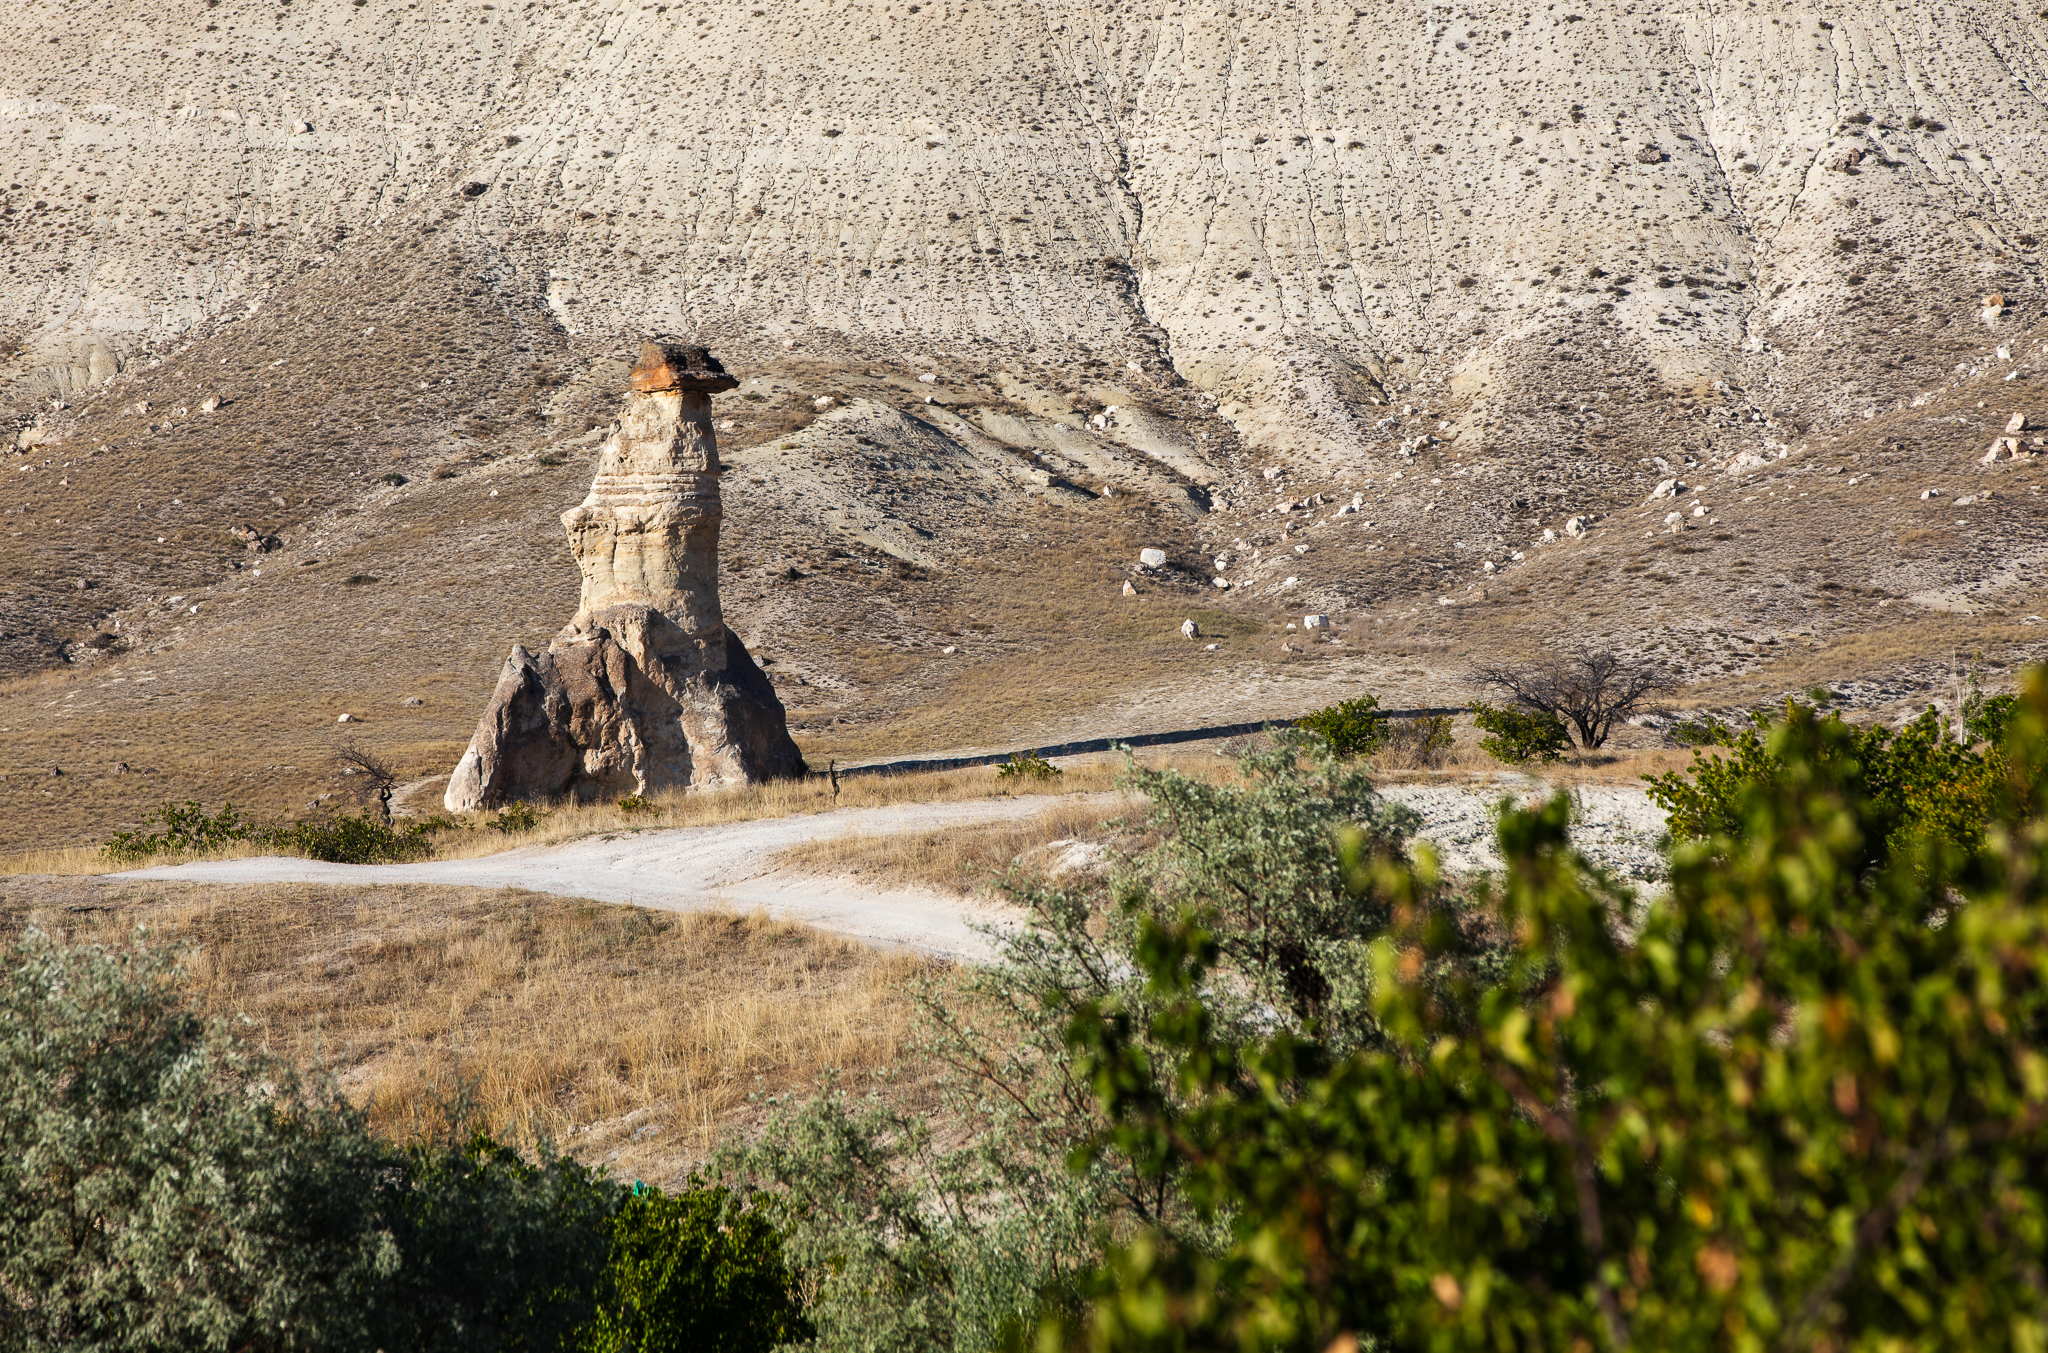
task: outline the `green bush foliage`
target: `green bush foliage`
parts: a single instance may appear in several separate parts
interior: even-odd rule
[[[1023,779],[1046,780],[1063,774],[1062,770],[1034,751],[1014,753],[1006,760],[997,764],[995,774],[1000,779]]]
[[[653,802],[644,795],[635,793],[620,797],[617,801],[617,807],[623,812],[630,814],[650,810],[653,806]]]
[[[761,1211],[745,1208],[731,1192],[718,1187],[695,1187],[674,1195],[644,1188],[628,1198],[613,1216],[609,1259],[597,1315],[579,1332],[577,1347],[585,1353],[751,1353],[809,1337],[813,1332],[803,1315],[782,1255],[781,1237]]]
[[[258,837],[262,829],[255,821],[240,813],[230,804],[224,804],[219,813],[209,815],[204,806],[194,800],[181,805],[164,801],[152,817],[161,829],[153,832],[117,832],[102,848],[110,857],[123,860],[140,860],[163,854],[201,853]]]
[[[1427,715],[1389,722],[1379,751],[1390,755],[1412,767],[1439,767],[1454,745],[1454,722],[1450,715]]]
[[[0,1128],[9,1146],[0,1155],[0,1345],[10,1349],[202,1349],[372,1346],[367,1304],[402,1257],[376,1224],[382,1151],[342,1102],[304,1088],[275,1067],[246,1054],[190,1010],[169,956],[146,949],[70,948],[32,931],[8,947],[0,987]]]
[[[365,812],[356,815],[338,814],[328,819],[309,819],[277,828],[266,836],[269,842],[279,848],[319,861],[358,864],[402,862],[429,857],[434,853],[430,827],[420,824],[395,826]]]
[[[1497,760],[1511,764],[1522,764],[1532,761],[1552,762],[1558,760],[1571,745],[1569,734],[1563,723],[1555,714],[1513,706],[1497,706],[1481,703],[1473,706],[1474,723],[1487,735],[1480,740],[1480,747]]]
[[[503,806],[486,824],[491,829],[507,835],[522,834],[536,830],[549,814],[524,801],[517,801]]]
[[[2002,751],[1996,748],[1975,749],[1956,740],[1937,712],[1930,709],[1897,732],[1878,725],[1851,725],[1835,712],[1821,714],[1810,706],[1788,701],[1781,715],[1752,714],[1750,726],[1739,733],[1720,725],[1715,741],[1695,751],[1691,771],[1647,777],[1649,796],[1666,811],[1672,835],[1679,840],[1738,839],[1749,796],[1777,790],[1792,772],[1774,750],[1773,730],[1783,725],[1825,723],[1828,733],[1816,755],[1839,757],[1856,765],[1868,792],[1868,827],[1882,826],[1885,838],[1899,844],[1926,833],[1967,849],[1981,846],[2006,769]]]
[[[1415,814],[1379,800],[1359,764],[1341,760],[1322,739],[1284,730],[1272,749],[1239,755],[1240,784],[1220,784],[1128,763],[1121,784],[1149,803],[1147,828],[1161,837],[1157,847],[1121,865],[1104,896],[1015,884],[1010,891],[1032,924],[992,936],[998,959],[960,974],[969,991],[935,981],[919,989],[923,1054],[958,1071],[940,1090],[944,1118],[977,1125],[972,1141],[945,1148],[929,1122],[896,1106],[834,1094],[780,1108],[758,1141],[720,1157],[716,1170],[777,1220],[791,1267],[817,1294],[808,1309],[821,1349],[978,1350],[1000,1347],[1005,1329],[1032,1319],[1042,1302],[1077,1312],[1083,1295],[1077,1281],[1098,1260],[1102,1236],[1150,1227],[1199,1248],[1219,1238],[1219,1226],[1193,1213],[1174,1178],[1149,1175],[1118,1150],[1098,1151],[1078,1173],[1069,1162],[1107,1126],[1094,1092],[1066,1046],[1066,1006],[1091,1002],[1154,1013],[1139,956],[1148,920],[1192,911],[1204,917],[1232,958],[1203,985],[1220,1037],[1247,1040],[1320,1021],[1350,1046],[1380,1037],[1364,999],[1371,942],[1391,922],[1391,899],[1351,891],[1338,845],[1340,830],[1356,830],[1361,849],[1400,858]],[[1476,919],[1427,889],[1410,902],[1443,910],[1477,955]],[[1169,1088],[1178,1072],[1178,1059],[1159,1044],[1155,1074]]]
[[[1043,1327],[1040,1347],[1325,1349],[1340,1339],[1375,1348],[2032,1348],[2048,1340],[2048,1298],[2037,1268],[2048,1229],[2048,679],[2030,676],[1971,833],[1916,808],[1904,759],[1951,756],[1913,731],[1881,738],[1800,706],[1744,735],[1737,767],[1700,801],[1674,793],[1691,826],[1674,852],[1669,894],[1643,903],[1573,853],[1565,798],[1500,817],[1505,877],[1489,902],[1511,943],[1498,969],[1472,967],[1445,913],[1415,905],[1417,872],[1361,843],[1347,856],[1350,887],[1392,905],[1392,924],[1371,943],[1369,1006],[1385,1039],[1344,1052],[1312,1025],[1243,1041],[1209,993],[1225,947],[1202,917],[1147,921],[1140,949],[1145,1000],[1070,1003],[1070,1043],[1111,1121],[1090,1152],[1125,1158],[1140,1177],[1176,1181],[1194,1211],[1227,1232],[1212,1246],[1151,1226],[1114,1242],[1081,1318]]]
[[[374,1136],[339,1094],[310,1087],[194,1014],[171,954],[149,948],[70,947],[32,931],[0,952],[0,1133],[0,1349],[195,1350],[488,1353],[510,1350],[764,1350],[805,1332],[768,1220],[712,1190],[633,1198],[599,1172],[544,1150],[532,1161],[479,1133],[398,1147]]]
[[[1339,756],[1365,756],[1379,750],[1389,736],[1389,717],[1379,709],[1376,695],[1366,695],[1355,699],[1343,701],[1294,720],[1294,727],[1322,738]]]

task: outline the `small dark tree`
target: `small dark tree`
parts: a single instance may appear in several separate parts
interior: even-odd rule
[[[397,774],[393,767],[379,755],[365,748],[352,739],[336,750],[335,756],[345,766],[369,778],[368,791],[376,796],[384,823],[388,826],[392,822],[390,806],[397,783]]]
[[[1582,649],[1568,654],[1552,655],[1524,664],[1482,666],[1474,671],[1476,681],[1506,691],[1518,707],[1554,716],[1575,728],[1582,749],[1602,747],[1616,724],[1648,709],[1658,697],[1677,689],[1678,682],[1652,663],[1622,657],[1609,650]]]

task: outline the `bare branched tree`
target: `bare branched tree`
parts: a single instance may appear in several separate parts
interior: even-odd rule
[[[376,794],[384,821],[388,826],[392,820],[390,805],[398,779],[395,769],[380,756],[352,739],[334,751],[336,758],[345,766],[369,778],[368,789]]]
[[[1517,706],[1553,715],[1575,729],[1580,747],[1590,749],[1602,746],[1616,724],[1652,708],[1657,698],[1676,689],[1679,682],[1652,663],[1624,658],[1608,650],[1583,649],[1569,654],[1551,655],[1525,664],[1480,666],[1472,673],[1477,681],[1506,691]]]

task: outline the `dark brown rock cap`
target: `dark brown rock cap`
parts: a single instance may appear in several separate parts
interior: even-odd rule
[[[707,394],[733,389],[739,384],[705,348],[662,339],[654,339],[643,343],[638,362],[630,374],[630,389],[636,393],[652,393],[673,390]]]

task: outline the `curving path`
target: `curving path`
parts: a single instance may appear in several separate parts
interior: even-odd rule
[[[304,882],[359,886],[399,882],[470,887],[512,887],[666,910],[764,911],[778,920],[799,921],[872,944],[913,949],[947,959],[980,960],[990,953],[982,928],[1014,922],[1017,912],[996,902],[920,889],[874,889],[853,881],[771,868],[776,854],[796,845],[847,834],[878,835],[971,826],[1029,817],[1045,811],[1054,800],[1037,796],[936,804],[906,804],[709,826],[645,831],[518,849],[482,858],[392,865],[340,865],[289,857],[267,857],[155,867],[117,875],[124,879],[234,883]],[[1117,795],[1090,795],[1108,807]]]

